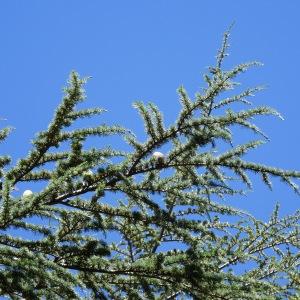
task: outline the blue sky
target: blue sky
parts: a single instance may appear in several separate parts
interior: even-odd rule
[[[298,92],[300,61],[299,55],[300,37],[299,1],[274,1],[269,0],[237,1],[232,0],[222,1],[177,0],[167,1],[95,1],[60,0],[44,1],[23,1],[7,0],[0,3],[0,59],[1,107],[0,116],[8,120],[0,122],[1,126],[11,125],[16,128],[5,144],[1,144],[1,153],[9,153],[16,159],[26,154],[30,147],[30,141],[36,132],[46,128],[62,96],[62,89],[71,70],[77,70],[81,75],[93,77],[87,85],[88,98],[85,107],[101,106],[109,110],[102,120],[110,124],[118,123],[133,130],[142,136],[143,127],[131,103],[136,100],[153,101],[161,108],[169,125],[174,120],[180,107],[177,99],[176,90],[182,83],[192,96],[203,85],[202,76],[207,66],[214,63],[214,57],[221,41],[223,32],[234,21],[235,25],[232,31],[230,55],[226,63],[228,67],[244,61],[258,60],[264,63],[264,67],[250,71],[239,78],[245,87],[264,83],[269,88],[253,99],[254,103],[269,105],[279,110],[285,118],[284,122],[274,118],[266,118],[258,122],[272,140],[249,157],[255,161],[290,169],[299,169],[299,96]],[[258,217],[266,218],[277,200],[281,203],[283,212],[291,212],[300,207],[300,198],[275,179],[274,193],[270,192],[255,179],[254,191],[248,197],[236,201],[235,205],[249,210]]]

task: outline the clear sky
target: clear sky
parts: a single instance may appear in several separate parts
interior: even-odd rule
[[[241,61],[258,60],[265,64],[263,68],[252,70],[239,78],[245,87],[258,84],[266,84],[269,88],[253,99],[254,103],[270,105],[279,110],[285,118],[284,122],[274,118],[266,118],[259,123],[272,140],[250,157],[255,161],[291,169],[299,169],[299,109],[300,61],[299,54],[300,2],[296,0],[282,1],[277,0],[227,1],[172,0],[150,1],[104,1],[96,0],[82,1],[74,0],[28,1],[4,0],[0,3],[0,59],[1,107],[0,116],[7,119],[0,124],[14,126],[15,130],[5,144],[1,145],[1,153],[9,153],[16,159],[27,153],[30,148],[30,141],[36,132],[46,128],[62,95],[61,91],[71,70],[77,70],[81,75],[94,77],[87,85],[87,106],[100,106],[109,109],[103,120],[108,123],[119,123],[141,134],[143,127],[131,105],[134,100],[153,101],[161,108],[168,124],[175,120],[179,107],[176,92],[177,87],[183,84],[192,96],[203,84],[202,75],[208,65],[212,64],[224,31],[234,21],[235,25],[232,31],[230,55],[225,66],[233,66]],[[276,179],[274,193],[270,192],[256,180],[254,186],[255,191],[247,198],[241,199],[234,204],[249,210],[258,217],[265,218],[270,212],[275,202],[279,200],[285,213],[300,208],[300,198]]]

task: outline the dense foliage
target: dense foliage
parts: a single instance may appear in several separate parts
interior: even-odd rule
[[[234,126],[246,128],[267,141],[267,136],[252,122],[254,117],[264,115],[281,116],[270,107],[248,107],[248,100],[260,87],[250,88],[233,95],[232,89],[236,88],[235,78],[250,67],[260,65],[254,62],[239,65],[230,70],[224,70],[222,63],[227,54],[229,32],[226,32],[215,64],[204,77],[206,85],[192,100],[182,86],[178,90],[182,108],[176,121],[170,127],[164,124],[162,113],[153,103],[136,102],[134,106],[143,118],[147,140],[139,141],[133,133],[119,126],[100,125],[93,128],[73,128],[73,123],[79,119],[101,114],[103,109],[76,109],[76,105],[85,99],[83,88],[85,80],[73,71],[63,98],[47,130],[40,132],[33,141],[33,147],[29,154],[13,165],[7,156],[0,156],[1,178],[0,247],[0,295],[13,299],[248,299],[299,299],[300,275],[299,271],[300,255],[299,210],[293,215],[279,218],[277,206],[268,222],[263,222],[244,212],[225,204],[230,197],[245,197],[245,193],[252,188],[250,172],[258,175],[268,187],[272,189],[271,178],[278,177],[298,192],[298,188],[293,180],[300,177],[300,173],[267,166],[245,160],[243,155],[262,144],[260,139],[236,146],[232,133]],[[94,148],[87,147],[84,141],[91,136],[103,137],[117,134],[130,145],[130,152],[105,145],[105,139]],[[25,182],[29,188],[38,184],[41,188],[39,192],[15,190]],[[6,128],[0,131],[1,141],[8,136],[10,129]],[[247,105],[245,110],[234,109],[243,105]]]

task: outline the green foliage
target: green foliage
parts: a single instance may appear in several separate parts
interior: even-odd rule
[[[103,114],[102,108],[76,110],[76,105],[84,99],[83,86],[86,82],[76,72],[71,73],[69,85],[48,129],[38,134],[28,155],[12,166],[8,157],[0,156],[1,194],[0,227],[0,295],[15,299],[186,299],[190,297],[194,299],[299,299],[299,258],[300,238],[299,227],[300,211],[280,219],[277,207],[266,224],[243,211],[224,204],[230,196],[243,196],[252,186],[250,173],[259,174],[268,188],[272,188],[271,178],[278,177],[298,192],[298,187],[294,180],[300,177],[300,172],[284,170],[248,161],[243,158],[248,152],[263,144],[268,137],[253,123],[253,117],[265,115],[281,116],[274,109],[264,106],[233,111],[234,103],[249,105],[249,98],[262,87],[249,88],[235,95],[230,91],[237,86],[236,77],[259,62],[241,64],[230,70],[223,70],[223,61],[227,54],[229,32],[226,32],[215,64],[204,77],[207,86],[192,99],[183,87],[177,89],[182,108],[176,121],[169,126],[165,126],[162,114],[153,103],[136,102],[134,106],[143,119],[147,139],[141,142],[127,130],[119,126],[100,125],[94,128],[68,129],[77,119]],[[106,146],[87,149],[85,142],[89,136],[101,137],[115,135],[122,135],[132,150],[125,152]],[[246,128],[264,138],[235,146],[232,131],[235,126]],[[35,183],[42,182],[40,191],[26,196],[15,196],[15,190],[21,182]],[[7,137],[10,129],[2,129],[0,133],[0,141]],[[62,150],[62,144],[69,144],[69,150]],[[16,229],[27,233],[20,237]],[[157,152],[169,147],[168,153]]]

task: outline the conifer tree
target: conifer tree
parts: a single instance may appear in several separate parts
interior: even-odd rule
[[[120,126],[101,125],[91,128],[77,128],[72,126],[76,120],[103,114],[103,109],[78,109],[77,104],[85,99],[83,87],[87,79],[81,79],[77,73],[72,72],[63,99],[47,129],[39,133],[33,141],[32,151],[13,165],[8,156],[0,156],[1,178],[0,247],[0,295],[10,299],[209,299],[300,299],[299,247],[300,243],[299,223],[300,211],[283,218],[279,218],[279,209],[277,205],[268,222],[261,221],[241,210],[226,204],[231,197],[245,197],[252,187],[251,176],[259,176],[268,188],[272,189],[271,179],[277,177],[298,193],[298,187],[295,182],[300,176],[300,172],[286,170],[246,160],[243,155],[267,141],[267,137],[252,121],[257,116],[274,115],[280,117],[278,112],[267,106],[249,107],[249,98],[262,88],[255,87],[233,94],[237,84],[236,77],[251,67],[258,66],[258,62],[244,63],[225,71],[222,63],[227,55],[229,32],[226,32],[214,66],[204,75],[205,87],[192,99],[183,87],[177,89],[182,108],[173,124],[167,126],[158,107],[152,103],[135,102],[134,106],[142,117],[147,138],[141,141],[130,131]],[[85,143],[90,136],[102,137],[117,135],[129,144],[130,150],[126,151],[106,145],[105,139],[93,148],[88,148]],[[239,145],[233,140],[233,130],[237,125],[254,133],[259,138]],[[9,135],[10,129],[5,127],[0,133],[2,142]],[[30,189],[15,191],[23,183]],[[42,188],[37,192],[32,192],[36,183]],[[246,109],[238,109],[244,104]]]

